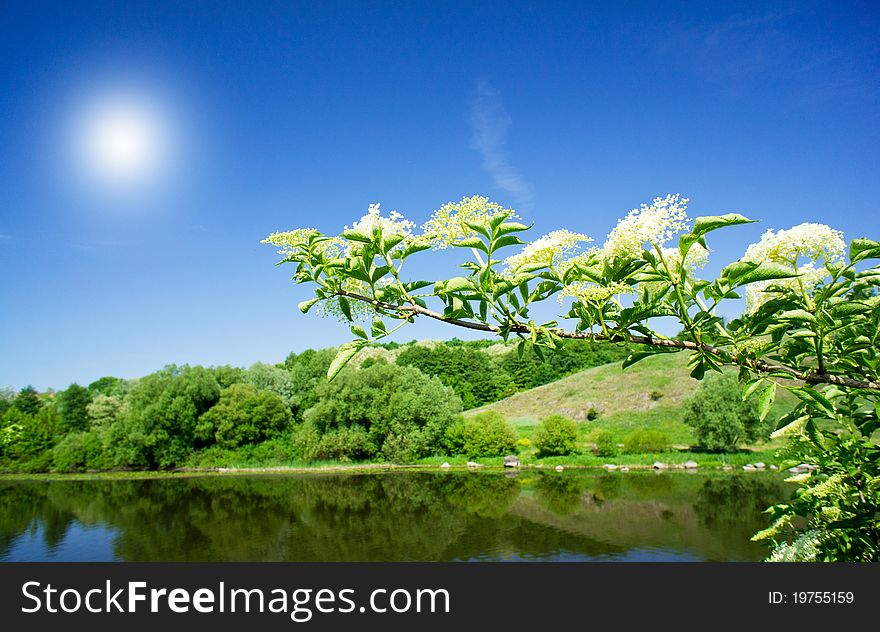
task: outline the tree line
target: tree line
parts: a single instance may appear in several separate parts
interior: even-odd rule
[[[121,468],[162,469],[191,465],[212,466],[237,451],[245,457],[276,461],[365,460],[406,461],[456,448],[455,433],[448,430],[461,423],[461,411],[485,404],[587,368],[622,358],[621,349],[576,341],[565,352],[542,358],[530,350],[520,354],[506,345],[454,339],[444,343],[375,345],[376,353],[329,383],[326,376],[337,350],[329,349],[292,353],[278,365],[257,363],[249,368],[234,367],[170,366],[135,380],[104,376],[85,387],[75,383],[62,391],[40,393],[29,385],[16,393],[7,388],[0,392],[0,468],[9,471],[66,471]]]

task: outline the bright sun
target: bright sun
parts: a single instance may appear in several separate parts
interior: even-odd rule
[[[168,148],[167,130],[159,111],[144,101],[129,97],[109,97],[95,102],[84,111],[77,126],[77,145],[78,161],[92,180],[107,186],[128,188],[132,186],[148,184],[154,180],[163,164]]]

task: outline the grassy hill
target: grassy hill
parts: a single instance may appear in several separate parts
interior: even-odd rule
[[[693,440],[691,429],[683,423],[683,405],[700,383],[689,376],[686,353],[676,353],[650,357],[624,370],[619,362],[588,369],[549,384],[518,393],[504,400],[466,412],[470,415],[489,410],[501,412],[516,426],[535,426],[541,418],[557,413],[583,423],[579,424],[587,435],[598,428],[610,431],[621,441],[631,431],[637,428],[653,428],[664,431],[675,444],[690,444]]]
[[[683,447],[695,443],[692,429],[683,422],[685,401],[692,396],[701,382],[690,377],[687,365],[688,353],[659,354],[643,360],[624,370],[619,362],[591,368],[546,385],[518,393],[506,399],[466,412],[467,416],[490,410],[499,411],[516,426],[521,436],[528,438],[541,418],[556,413],[578,421],[580,428],[580,439],[588,444],[597,430],[608,430],[620,442],[632,431],[638,428],[648,428],[663,431],[676,446]],[[777,407],[783,409],[791,405],[789,398],[782,397]]]

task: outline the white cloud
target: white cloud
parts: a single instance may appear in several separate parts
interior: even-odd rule
[[[471,106],[470,119],[472,130],[471,147],[481,154],[483,161],[483,167],[492,177],[497,186],[512,195],[515,201],[521,208],[528,209],[531,205],[534,195],[531,185],[510,162],[506,144],[508,133],[512,120],[504,108],[498,92],[486,80],[480,80],[477,85],[476,96]]]

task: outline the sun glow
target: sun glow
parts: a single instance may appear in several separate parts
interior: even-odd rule
[[[83,108],[75,123],[75,159],[81,172],[94,184],[112,190],[142,188],[156,184],[170,157],[170,133],[169,124],[160,108],[142,96],[127,94],[101,96],[93,100]]]

